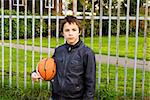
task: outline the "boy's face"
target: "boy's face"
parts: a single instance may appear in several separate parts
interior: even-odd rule
[[[79,41],[79,37],[80,33],[79,32],[79,28],[76,23],[73,23],[69,24],[68,22],[64,24],[63,31],[63,35],[66,40],[68,44],[73,45],[74,45]]]

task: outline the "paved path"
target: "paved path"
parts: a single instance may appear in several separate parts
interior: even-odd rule
[[[99,60],[103,63],[107,63],[108,57],[107,55],[101,55],[101,56],[97,54],[96,55],[96,59],[97,63]],[[123,57],[119,57],[118,60],[118,65],[121,66],[125,66],[125,59]],[[133,68],[134,66],[134,59],[127,59],[127,66]],[[110,64],[116,65],[117,58],[114,56],[110,56],[109,60],[110,58]],[[144,68],[143,67],[143,61],[141,60],[137,60],[137,66],[136,67],[140,69]],[[147,61],[146,63],[145,70],[150,71],[150,61]],[[47,53],[48,52],[48,48],[44,47],[43,46],[42,51],[43,53]],[[40,47],[35,46],[34,49],[36,52],[40,52]],[[18,45],[19,50],[20,49],[24,49],[24,45]],[[27,46],[27,50],[33,51],[32,50],[32,46]],[[17,48],[17,45],[12,43],[12,47],[15,48]],[[4,46],[9,47],[9,43],[4,43]],[[54,50],[55,49],[51,49],[51,54],[53,54]],[[0,42],[0,47],[2,45]],[[102,58],[103,59],[99,59],[101,58]]]

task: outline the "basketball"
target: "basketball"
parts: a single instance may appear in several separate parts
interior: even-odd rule
[[[53,58],[45,58],[43,59],[38,63],[37,68],[36,70],[38,74],[42,79],[47,81],[53,79],[56,73],[56,65]]]

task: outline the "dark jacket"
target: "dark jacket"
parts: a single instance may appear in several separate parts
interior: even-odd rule
[[[94,98],[95,87],[96,69],[96,65],[95,58],[94,54],[91,49],[84,45],[85,44],[81,41],[78,42],[78,43],[73,46],[72,46],[68,44],[67,43],[55,49],[55,53],[54,53],[53,57],[55,60],[57,68],[57,72],[55,77],[52,81],[52,88],[53,96],[57,97],[58,99],[59,100],[61,98],[73,100],[73,99],[82,100],[93,100]]]

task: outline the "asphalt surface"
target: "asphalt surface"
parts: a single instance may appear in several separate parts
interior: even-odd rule
[[[144,69],[143,68],[148,71],[150,71],[150,61],[146,61],[146,66],[144,67],[144,61],[142,60],[137,60],[136,64],[134,59],[127,58],[129,59],[125,60],[125,58],[121,57],[116,58],[116,56],[109,56],[109,57],[106,55],[101,55],[97,54],[95,55],[96,59],[97,62],[106,63],[106,64],[108,63],[113,65],[117,65],[118,63],[118,66],[125,66],[125,62],[126,62],[126,66],[128,67],[140,69]],[[12,43],[12,48],[16,48],[18,47],[20,49],[24,49],[25,47],[24,45],[20,45],[16,46],[18,45]],[[44,53],[48,53],[48,48],[44,47],[42,47],[42,52]],[[34,50],[36,52],[40,52],[40,47],[36,46],[34,46]],[[26,46],[26,49],[30,51],[31,51],[33,50],[32,46]],[[9,43],[5,43],[3,44],[5,47],[9,47],[10,45]],[[51,53],[52,55],[54,51],[54,49],[50,49]],[[2,44],[3,43],[0,43],[0,47]]]

